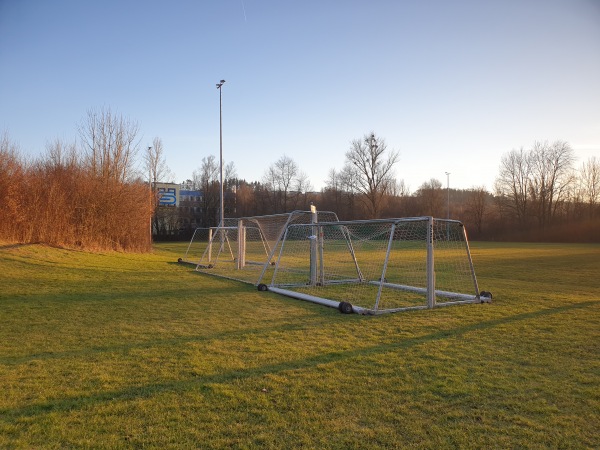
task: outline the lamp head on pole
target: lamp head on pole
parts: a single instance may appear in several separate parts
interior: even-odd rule
[[[216,88],[219,89],[220,89],[225,82],[225,80],[220,80],[220,82],[216,84]]]

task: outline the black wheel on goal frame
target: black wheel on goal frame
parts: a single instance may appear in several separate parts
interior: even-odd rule
[[[268,288],[266,284],[265,284],[262,283],[257,286],[258,291],[259,291],[263,292],[268,290]]]
[[[492,300],[493,296],[491,292],[487,291],[481,291],[480,294],[480,299],[482,299],[482,301],[487,300]]]
[[[338,306],[339,311],[344,314],[351,314],[353,311],[353,307],[351,303],[347,302],[340,302]]]

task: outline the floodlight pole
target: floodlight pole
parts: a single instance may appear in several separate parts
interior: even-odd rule
[[[150,200],[150,211],[151,211],[149,223],[149,237],[150,245],[152,245],[152,234],[154,210],[153,192],[152,177],[152,167],[151,162],[148,167],[149,171],[149,178]],[[150,158],[150,154],[152,147],[148,145],[148,157]]]
[[[222,137],[222,87],[226,80],[219,80],[221,81],[215,85],[219,91],[219,104],[220,126],[220,219],[219,226],[224,226],[224,196],[223,173],[223,160]]]

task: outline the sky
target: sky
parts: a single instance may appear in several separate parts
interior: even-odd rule
[[[206,156],[219,157],[219,92],[215,86],[222,78],[223,161],[234,162],[239,178],[260,182],[269,166],[285,155],[291,157],[309,178],[315,191],[324,187],[331,169],[341,170],[352,141],[373,132],[385,140],[388,149],[400,152],[394,175],[413,191],[432,177],[453,188],[466,189],[480,185],[492,190],[502,155],[514,149],[529,149],[535,141],[566,140],[573,148],[580,164],[592,156],[600,157],[600,0],[204,0],[144,1],[122,0],[0,0],[0,133],[5,132],[26,157],[44,156],[47,144],[56,139],[74,143],[88,111],[107,108],[139,124],[140,149],[145,149],[157,137],[162,139],[166,162],[178,183],[190,178]]]

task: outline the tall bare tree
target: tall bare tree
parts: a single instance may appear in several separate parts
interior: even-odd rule
[[[502,156],[499,173],[495,183],[496,198],[501,209],[510,211],[521,226],[526,226],[529,219],[530,187],[531,179],[530,158],[522,147],[519,151],[513,150]]]
[[[308,209],[311,202],[311,192],[313,188],[308,175],[304,171],[299,171],[297,176],[295,180],[295,187],[294,185],[295,194],[294,198],[295,202],[293,208],[294,209]]]
[[[229,217],[236,212],[237,206],[237,190],[238,186],[237,179],[237,173],[234,162],[232,161],[225,164],[224,169],[224,176],[223,180],[224,184],[224,203],[225,217]]]
[[[275,212],[286,212],[295,207],[294,199],[297,193],[294,188],[298,182],[298,178],[300,171],[298,164],[290,157],[284,155],[267,169],[263,177],[263,182],[267,187],[271,198],[271,202]]]
[[[473,187],[469,192],[469,195],[467,199],[466,212],[475,225],[479,235],[481,235],[483,227],[484,219],[487,207],[487,199],[489,194],[484,186]]]
[[[522,149],[509,152],[502,157],[499,175],[495,182],[496,195],[501,207],[511,210],[522,227],[526,227],[532,217],[536,217],[539,228],[543,228],[551,224],[557,215],[558,210],[568,199],[576,180],[573,169],[575,159],[573,151],[569,144],[563,141],[557,141],[552,144],[536,141],[528,152]]]
[[[87,181],[80,190],[82,204],[79,222],[85,225],[85,236],[97,236],[96,241],[100,247],[113,247],[132,248],[138,246],[149,247],[151,243],[148,227],[152,214],[150,202],[140,202],[140,198],[146,198],[150,195],[148,184],[140,181],[135,169],[135,158],[139,148],[139,140],[138,135],[139,127],[137,123],[105,108],[98,110],[89,110],[79,126],[79,134],[83,149],[83,169],[86,173]]]
[[[343,213],[343,203],[342,205],[343,193],[341,174],[335,169],[330,169],[327,180],[325,182],[325,186],[322,190],[322,199],[324,204],[323,207],[335,211],[339,214]]]
[[[224,171],[224,182],[227,186],[227,183],[231,183],[232,181],[233,180],[237,178],[237,171],[235,165],[233,161],[230,162],[226,163],[225,162]]]
[[[356,182],[355,189],[361,194],[360,198],[363,202],[372,218],[379,218],[385,196],[394,184],[393,168],[399,158],[398,151],[392,151],[385,157],[387,146],[383,138],[377,137],[373,131],[360,139],[352,140],[350,149],[346,154],[347,163],[345,170],[353,172],[352,177]]]
[[[359,180],[360,176],[359,172],[354,167],[350,162],[347,161],[340,173],[340,177],[341,187],[344,194],[344,200],[346,207],[346,217],[349,219],[364,218],[366,214],[364,213],[365,203],[364,201],[360,202],[357,199],[363,196],[360,190]]]
[[[214,154],[202,159],[201,167],[193,172],[193,183],[195,188],[200,190],[202,194],[202,222],[203,226],[215,226],[218,222],[218,212],[220,200],[220,189],[219,180],[220,174],[218,165]]]
[[[149,182],[152,184],[159,182],[174,182],[174,176],[167,164],[165,156],[163,143],[161,138],[155,137],[151,146],[147,148],[144,154],[144,166],[145,170],[148,175]]]
[[[79,133],[85,154],[85,161],[91,176],[107,181],[125,182],[131,180],[134,176],[134,169],[135,157],[139,148],[139,140],[138,135],[139,127],[137,123],[104,108],[100,110],[88,110],[86,117],[79,126]]]
[[[147,147],[144,156],[144,167],[147,173],[152,195],[150,199],[153,211],[153,229],[155,234],[160,234],[165,223],[172,221],[170,216],[177,215],[172,213],[174,211],[162,210],[158,207],[159,199],[157,194],[156,183],[171,182],[174,180],[174,176],[167,165],[162,141],[159,137],[155,137],[151,146]]]
[[[569,144],[563,141],[557,141],[550,145],[546,142],[535,142],[529,153],[530,169],[530,187],[532,203],[534,204],[539,226],[543,228],[551,224],[556,215],[559,206],[568,199],[568,195],[575,180],[573,169],[575,158],[573,151]]]
[[[580,178],[580,183],[582,190],[582,195],[588,206],[589,217],[592,218],[595,216],[596,208],[600,200],[600,160],[594,156],[591,156],[587,161],[582,164],[579,174]]]
[[[420,186],[416,193],[416,197],[418,198],[421,214],[439,217],[443,216],[442,212],[443,210],[443,197],[442,184],[439,180],[432,178]]]

